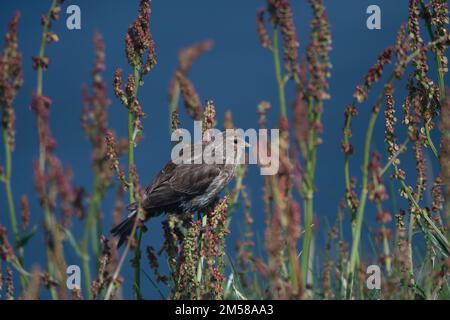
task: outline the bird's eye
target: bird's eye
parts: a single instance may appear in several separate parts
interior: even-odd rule
[[[236,137],[234,140],[234,144],[238,144],[238,141]]]

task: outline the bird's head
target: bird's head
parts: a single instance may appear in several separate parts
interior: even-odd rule
[[[251,146],[239,135],[232,131],[227,130],[220,133],[212,137],[210,141],[206,145],[205,152],[204,156],[209,154],[217,158],[218,155],[223,156],[222,160],[226,163],[234,164],[238,164],[243,163],[243,158],[242,158],[245,153],[245,148]]]

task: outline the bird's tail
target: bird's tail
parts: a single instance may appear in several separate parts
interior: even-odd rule
[[[137,214],[137,208],[135,203],[131,203],[127,208],[130,213],[129,213],[128,217],[118,224],[118,225],[111,229],[111,234],[115,237],[119,237],[118,247],[120,247],[128,238],[131,234],[136,220]]]

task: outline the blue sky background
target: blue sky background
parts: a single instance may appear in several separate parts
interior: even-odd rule
[[[257,127],[256,105],[263,100],[270,101],[274,106],[269,112],[269,126],[275,127],[278,111],[278,100],[271,54],[261,47],[256,33],[255,18],[257,9],[266,3],[261,0],[193,1],[171,0],[154,0],[151,27],[156,45],[158,64],[146,79],[139,92],[140,99],[147,116],[143,121],[145,138],[136,151],[136,160],[142,184],[149,182],[160,168],[170,159],[167,92],[170,80],[177,65],[177,53],[182,48],[210,38],[216,42],[213,50],[194,63],[190,76],[202,100],[213,99],[220,119],[228,108],[233,112],[235,125],[242,128]],[[53,99],[51,110],[51,128],[58,142],[56,153],[65,165],[73,168],[75,184],[85,186],[89,191],[92,179],[90,167],[90,146],[83,134],[80,124],[81,101],[80,88],[83,83],[89,83],[93,60],[92,37],[95,31],[102,32],[105,41],[107,70],[105,74],[113,104],[110,108],[110,126],[122,136],[126,135],[126,113],[113,94],[111,84],[114,70],[119,67],[129,71],[124,52],[124,36],[128,26],[136,17],[138,1],[77,0],[64,2],[61,22],[55,24],[53,29],[60,37],[59,43],[48,46],[47,53],[51,60],[50,68],[44,75],[44,93]],[[354,0],[325,1],[331,26],[333,41],[331,56],[333,66],[330,87],[331,100],[326,102],[323,118],[324,129],[323,142],[318,151],[317,185],[318,189],[315,210],[319,223],[318,241],[320,245],[326,232],[326,220],[334,222],[339,202],[344,193],[343,158],[340,147],[344,108],[351,102],[355,87],[383,49],[395,41],[396,32],[402,22],[406,21],[408,1]],[[4,34],[8,22],[17,9],[22,13],[19,29],[19,43],[23,56],[25,82],[15,103],[17,115],[17,146],[14,154],[13,185],[17,209],[22,193],[30,196],[32,224],[42,224],[43,217],[34,192],[32,166],[38,154],[35,116],[29,109],[32,93],[36,85],[36,74],[31,67],[31,57],[37,54],[41,35],[40,16],[47,11],[51,1],[0,0],[0,34]],[[372,99],[360,108],[360,114],[353,126],[356,154],[352,159],[352,174],[359,175],[363,141]],[[262,238],[263,230],[259,169],[251,168],[246,184],[254,205],[253,212],[256,231]],[[298,32],[302,55],[309,38],[310,8],[305,1],[291,1]],[[38,234],[28,248],[26,263],[27,269],[36,263],[43,263],[44,251],[42,234]],[[70,31],[65,27],[65,9],[73,3],[81,7],[83,29]],[[368,30],[366,26],[366,8],[373,3],[379,5],[382,11],[382,30]],[[162,243],[160,219],[149,222],[144,245],[151,244],[158,249]],[[228,250],[232,252],[243,214],[239,210],[231,226],[232,233],[228,239]],[[0,223],[9,226],[3,186],[0,186]],[[374,146],[383,152],[383,122],[379,120],[374,139]],[[145,298],[158,298],[156,290],[143,278],[143,293]],[[109,229],[111,200],[104,207],[105,222],[104,233]],[[81,264],[71,250],[66,250],[68,264]],[[124,271],[125,280],[132,279],[128,263]],[[130,281],[126,281],[125,294],[130,297]],[[292,102],[293,90],[288,87],[288,99]],[[367,221],[375,221],[374,215],[367,214]],[[76,233],[81,234],[81,226],[76,223]],[[148,269],[145,258],[142,263]],[[192,126],[185,121],[185,127]]]

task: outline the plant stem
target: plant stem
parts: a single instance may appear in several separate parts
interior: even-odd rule
[[[131,173],[133,169],[134,163],[134,146],[133,135],[134,131],[133,120],[133,113],[130,109],[128,112],[128,173],[129,177],[128,181],[129,183],[128,187],[129,195],[129,202],[130,204],[134,202],[134,185],[132,180],[131,179]]]
[[[92,244],[92,248],[94,259],[97,266],[100,256],[100,243],[101,229],[99,226],[101,205],[102,199],[102,190],[100,178],[97,172],[93,183],[93,193],[90,205],[88,216],[92,220],[88,222],[91,224],[89,228]]]
[[[308,285],[308,274],[310,271],[310,251],[313,234],[313,214],[314,184],[314,180],[316,161],[316,153],[317,149],[316,140],[316,131],[310,127],[308,135],[305,179],[304,186],[305,191],[304,192],[305,228],[303,247],[302,251],[301,268],[302,283],[304,286]],[[311,125],[316,120],[320,121],[320,113],[316,114],[313,111],[313,98],[309,98],[307,110],[308,116],[308,121]]]
[[[349,160],[349,156],[346,152],[345,154],[344,161],[344,170],[345,182],[346,192],[350,192],[350,186],[351,182],[350,181]],[[350,115],[349,114],[345,122],[344,131],[343,129],[344,136],[343,138],[344,144],[349,144],[350,128],[352,116]],[[354,107],[356,103],[355,99],[352,104],[352,107]]]
[[[197,266],[196,280],[198,284],[197,289],[197,296],[196,298],[200,300],[201,298],[201,290],[200,290],[202,286],[201,284],[202,280],[203,267],[204,263],[204,256],[201,254],[203,249],[204,244],[203,237],[202,233],[200,233],[198,248],[198,253],[199,251],[200,258],[198,259]],[[201,219],[202,223],[202,228],[205,228],[207,221],[207,214],[205,213]]]
[[[391,274],[391,264],[392,264],[391,260],[390,251],[389,240],[386,234],[383,234],[383,241],[384,253],[386,261],[385,260],[386,265],[386,269],[389,275]]]
[[[281,67],[281,64],[279,52],[278,29],[274,27],[273,31],[273,35],[272,39],[273,43],[271,50],[273,55],[275,71],[276,80],[278,89],[279,103],[280,118],[286,118],[287,116],[285,89],[286,82],[289,78],[284,77]],[[298,289],[297,268],[298,270],[297,257],[297,252],[292,252],[292,243],[289,247],[289,276],[294,292]],[[280,196],[277,192],[276,184],[272,181],[273,186],[272,191],[274,194],[275,199],[277,199],[276,203],[282,210],[284,212],[288,209],[288,204],[280,200]],[[287,223],[283,223],[283,228],[286,229]],[[282,264],[283,269],[286,269],[286,265]],[[287,197],[288,201],[291,197],[289,194]],[[237,202],[238,192],[236,196],[236,200]],[[285,253],[279,253],[283,255]]]
[[[110,300],[112,296],[114,287],[121,270],[125,261],[125,259],[130,249],[131,243],[130,239],[134,238],[136,232],[138,219],[136,219],[131,233],[128,242],[127,240],[126,246],[124,250],[116,268],[113,274],[107,289],[105,296],[105,300]]]
[[[305,221],[304,225],[305,229],[302,254],[301,261],[301,278],[303,286],[306,286],[307,284],[309,269],[309,262],[310,250],[312,239],[312,215],[311,213],[313,209],[312,206],[312,192],[309,191],[305,193],[304,205],[305,215]]]
[[[141,271],[140,267],[141,255],[141,246],[142,232],[140,229],[136,235],[137,245],[134,252],[134,257],[133,262],[135,266],[134,275],[134,283],[135,299],[140,300],[142,300],[142,296],[140,288]]]
[[[407,187],[407,186],[403,180],[399,180],[408,198],[416,208],[419,212],[421,216],[423,216],[427,223],[429,224],[436,234],[441,239],[439,239],[444,246],[450,251],[450,243],[449,241],[442,232],[430,218],[427,213],[426,210],[422,209],[414,197],[409,187]]]
[[[407,145],[409,141],[409,138],[406,138],[406,140],[400,146],[398,150],[391,158],[388,162],[383,168],[380,173],[380,177],[384,175],[386,172],[396,160],[399,156],[406,148]]]
[[[287,114],[286,109],[286,101],[284,89],[285,86],[285,82],[282,75],[280,59],[279,55],[278,34],[278,30],[274,27],[273,34],[273,45],[272,50],[274,61],[275,68],[275,72],[278,88],[279,100],[280,116],[284,118]]]
[[[410,213],[410,217],[408,225],[408,251],[409,267],[409,271],[411,278],[412,285],[414,282],[414,265],[413,256],[412,243],[414,227],[415,221],[414,216],[411,211]]]
[[[308,131],[308,138],[306,148],[306,171],[304,184],[305,196],[304,194],[305,226],[305,232],[303,245],[301,266],[302,278],[302,282],[304,286],[313,284],[307,283],[308,279],[308,275],[311,271],[311,247],[313,239],[313,230],[314,198],[315,188],[314,181],[316,165],[317,151],[317,132],[314,127],[314,123],[320,123],[321,119],[321,111],[315,111],[315,109],[322,110],[323,102],[311,96],[308,97],[307,112],[307,117],[309,125]]]
[[[14,203],[13,194],[11,186],[12,164],[12,159],[11,150],[10,146],[8,142],[7,133],[5,129],[3,129],[3,141],[5,148],[5,173],[3,177],[5,186],[9,213],[14,238],[16,246],[20,243],[20,236],[16,215]],[[19,262],[22,266],[24,262],[24,250],[21,246],[18,250],[18,255]],[[23,293],[26,288],[27,280],[22,274],[20,277],[21,289]]]
[[[52,221],[50,208],[48,203],[48,199],[45,199],[42,204],[44,212],[44,221],[46,227],[54,238],[54,227]],[[46,147],[39,132],[39,167],[41,174],[45,174],[46,160]],[[36,95],[41,98],[43,94],[43,67],[39,65],[37,68],[37,74]],[[47,44],[46,36],[49,28],[49,24],[44,24],[43,29],[40,46],[38,58],[43,59],[45,56],[46,42]],[[47,246],[48,273],[52,278],[54,275],[54,266],[52,260],[52,254],[51,249]],[[52,0],[51,5],[46,17],[47,21],[50,21],[51,17],[51,12],[58,2],[56,0]],[[37,126],[38,130],[44,126],[45,126],[44,120],[38,114],[37,119]],[[56,289],[51,285],[50,292],[53,300],[57,299]]]
[[[384,232],[383,231],[382,239],[384,256],[385,258],[385,262],[386,270],[389,276],[391,274],[391,270],[392,260],[390,254],[390,249],[389,240],[387,236],[386,232]],[[383,208],[382,207],[381,202],[378,202],[376,206],[379,213],[383,212]],[[382,228],[384,228],[384,231],[386,230],[386,223],[382,222]]]
[[[374,128],[379,111],[377,105],[373,110],[372,114],[370,118],[365,141],[363,164],[362,190],[361,191],[360,203],[357,212],[356,219],[356,223],[354,231],[352,246],[351,250],[350,261],[347,274],[348,281],[347,296],[348,299],[351,298],[353,283],[354,272],[356,267],[357,261],[359,254],[359,246],[364,213],[368,190],[367,188],[368,180],[368,166],[370,153],[370,149],[372,138]]]
[[[140,85],[140,72],[138,68],[134,68],[134,78],[135,86],[133,96],[128,107],[128,163],[129,193],[129,200],[130,204],[135,202],[134,189],[134,183],[132,180],[131,172],[134,170],[134,163],[135,131],[136,129],[134,125],[134,113],[132,108],[136,98],[137,98],[138,89]],[[137,242],[136,248],[134,250],[133,267],[134,265],[134,286],[133,284],[135,300],[136,299],[140,300],[142,297],[140,290],[140,265],[141,257],[140,246],[142,235],[141,229],[134,235]],[[137,216],[137,221],[139,218]]]
[[[431,149],[434,156],[439,160],[439,155],[435,146],[432,140],[430,135],[430,131],[427,123],[425,123],[424,127],[427,140],[428,144]]]
[[[83,261],[83,269],[84,279],[86,291],[86,297],[88,300],[92,299],[92,294],[90,289],[91,283],[91,277],[89,253],[89,239],[91,235],[91,237],[94,256],[96,263],[98,262],[99,254],[99,248],[97,230],[97,222],[99,211],[100,197],[99,182],[99,178],[97,174],[96,174],[94,179],[92,197],[88,213],[87,214],[83,238],[81,245],[81,251],[83,255],[82,259]]]

